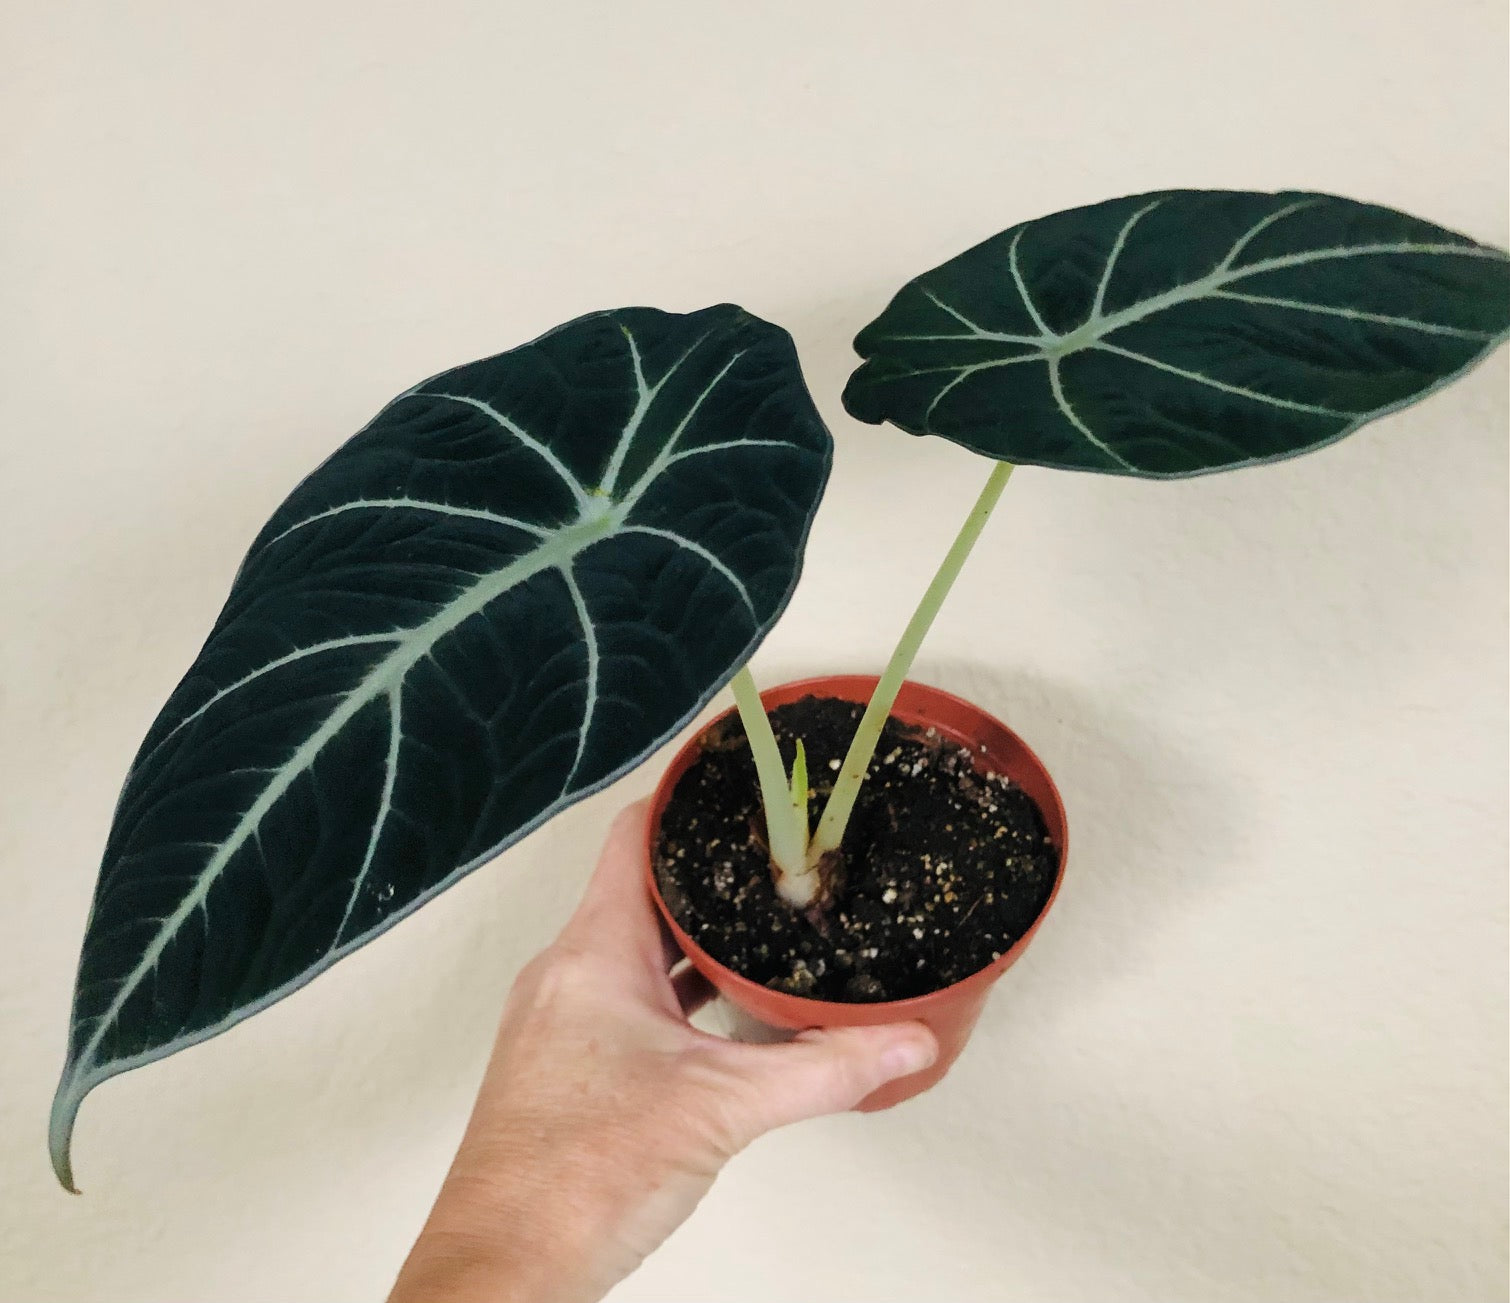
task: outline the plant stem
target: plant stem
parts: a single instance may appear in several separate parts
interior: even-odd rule
[[[751,749],[758,776],[767,827],[767,840],[778,892],[798,909],[810,905],[817,894],[818,878],[807,866],[807,816],[805,804],[799,813],[773,731],[750,670],[746,665],[737,672],[730,684]]]
[[[992,512],[1014,469],[1012,463],[998,462],[910,620],[869,701],[808,848],[808,865],[815,865],[825,855],[838,849],[883,729],[899,691],[927,633]]]

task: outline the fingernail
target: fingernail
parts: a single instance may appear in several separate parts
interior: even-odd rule
[[[882,1055],[882,1068],[892,1077],[904,1076],[924,1070],[935,1061],[937,1052],[933,1044],[917,1039],[912,1039],[891,1045]]]

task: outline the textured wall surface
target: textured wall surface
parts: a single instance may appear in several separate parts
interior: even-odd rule
[[[762,679],[879,666],[985,470],[959,449],[849,422],[838,403],[853,334],[905,278],[1015,220],[1112,195],[1167,186],[1326,189],[1393,204],[1498,243],[1506,242],[1506,12],[1491,0],[1269,0],[1265,3],[465,3],[120,4],[11,0],[0,23],[0,612],[0,1297],[19,1303],[353,1303],[382,1296],[450,1159],[510,976],[566,917],[613,809],[651,785],[655,763],[557,821],[300,994],[216,1041],[105,1085],[83,1108],[75,1149],[83,1199],[57,1191],[42,1141],[96,858],[131,751],[203,637],[250,536],[295,479],[406,384],[591,309],[640,302],[681,310],[731,298],[793,330],[839,452],[798,599],[755,663]],[[689,1224],[613,1297],[617,1300],[1462,1300],[1504,1299],[1506,1272],[1506,361],[1503,354],[1460,385],[1323,453],[1259,471],[1168,485],[1021,471],[917,669],[1012,721],[1050,763],[1069,805],[1075,852],[1056,914],[996,996],[967,1055],[944,1087],[888,1116],[826,1119],[769,1138],[739,1158]]]

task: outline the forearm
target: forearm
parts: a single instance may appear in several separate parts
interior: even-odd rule
[[[531,1268],[520,1271],[519,1264],[500,1258],[497,1246],[469,1238],[457,1240],[427,1225],[405,1262],[389,1298],[389,1303],[520,1303],[542,1303],[550,1296]]]
[[[636,1228],[656,1199],[658,1180],[652,1163],[626,1163],[606,1145],[593,1150],[568,1141],[553,1143],[536,1137],[536,1142],[501,1146],[464,1141],[428,1220],[398,1278],[389,1303],[591,1303],[637,1265],[643,1253]]]
[[[514,1200],[500,1200],[496,1190],[460,1190],[448,1181],[398,1278],[389,1303],[557,1303],[598,1298],[589,1228],[596,1219],[521,1207]]]

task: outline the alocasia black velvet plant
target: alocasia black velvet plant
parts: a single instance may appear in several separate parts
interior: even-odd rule
[[[731,677],[760,770],[774,874],[792,907],[822,909],[828,874],[889,708],[925,633],[1017,463],[1161,479],[1271,462],[1323,446],[1461,376],[1510,333],[1510,262],[1502,251],[1390,209],[1319,194],[1173,191],[1113,200],[1015,226],[909,283],[855,342],[864,360],[843,394],[852,416],[958,442],[996,463],[879,683],[815,831],[809,829],[805,774],[786,774],[745,664],[790,598],[832,450],[785,332],[729,305],[684,315],[632,308],[586,316],[508,353],[446,372],[403,393],[293,491],[253,544],[206,644],[142,744],[117,806],[83,946],[67,1063],[54,1105],[49,1143],[59,1180],[71,1187],[70,1138],[79,1103],[98,1082],[214,1035],[292,991],[564,808],[631,769],[684,726]]]

